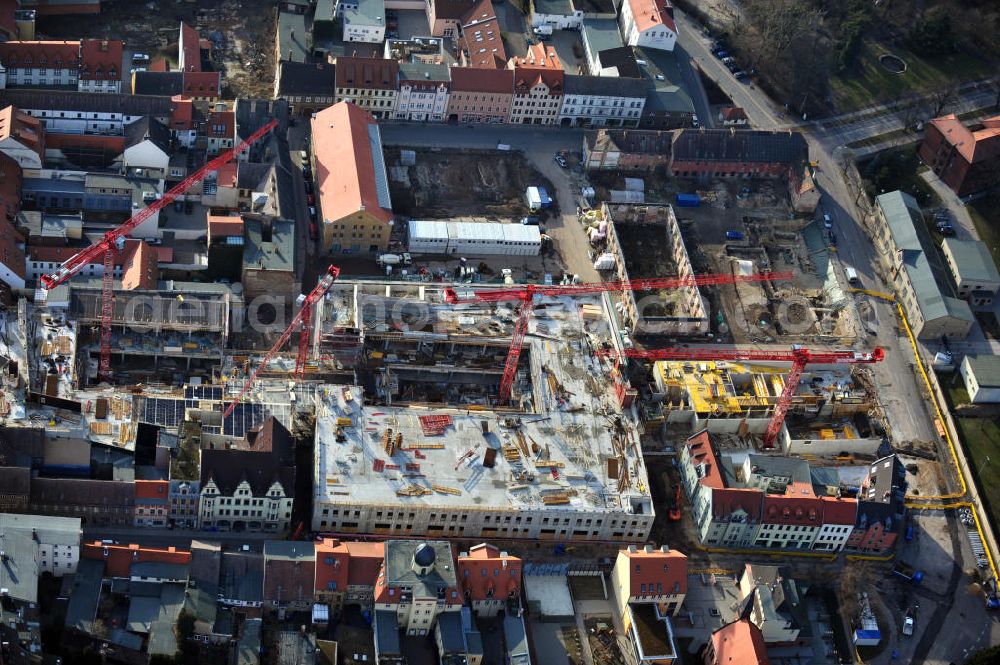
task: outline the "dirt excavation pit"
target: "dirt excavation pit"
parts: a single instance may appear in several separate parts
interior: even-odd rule
[[[550,196],[554,196],[554,187],[536,171],[520,153],[486,150],[464,150],[460,153],[413,149],[402,149],[416,158],[401,164],[401,149],[387,147],[385,154],[394,211],[413,218],[440,219],[459,217],[512,221],[528,214],[524,193],[529,186],[543,186]]]

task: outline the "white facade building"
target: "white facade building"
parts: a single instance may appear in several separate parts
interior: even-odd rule
[[[538,226],[514,223],[441,221],[409,221],[409,250],[410,254],[423,254],[473,256],[497,255],[518,256],[538,256],[541,248],[541,234]]]
[[[348,42],[381,43],[385,40],[386,23],[385,18],[385,6],[383,0],[358,0],[356,5],[346,7],[341,15],[343,31],[343,41]]]
[[[673,51],[676,45],[677,29],[673,16],[673,8],[664,0],[625,0],[622,4],[619,20],[624,40],[626,45]]]
[[[971,402],[975,404],[990,403],[1000,403],[1000,356],[992,355],[966,355],[960,364],[959,371],[963,380]]]
[[[560,117],[560,124],[567,126],[616,127],[630,127],[638,126],[646,98],[647,81],[640,79],[566,75],[564,81],[564,92]]]
[[[0,517],[0,535],[16,533],[20,537],[31,538],[37,545],[36,561],[38,574],[49,573],[56,577],[76,573],[80,555],[81,520],[77,518],[57,517],[2,513]]]
[[[395,118],[399,120],[444,122],[448,106],[450,76],[448,66],[436,64],[402,63],[399,67],[399,90],[396,103]]]

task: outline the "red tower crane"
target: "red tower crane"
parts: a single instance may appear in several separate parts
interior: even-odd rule
[[[734,283],[755,282],[790,279],[792,272],[747,275],[709,274],[670,278],[653,278],[597,283],[588,283],[572,285],[543,285],[531,284],[510,288],[476,290],[471,292],[471,298],[464,299],[453,289],[445,289],[445,301],[454,304],[465,302],[497,302],[516,300],[521,302],[520,314],[513,333],[511,345],[506,360],[496,403],[504,405],[509,399],[532,309],[534,295],[566,296],[584,295],[597,293],[680,288]]]
[[[727,349],[717,348],[653,349],[649,350],[627,349],[621,355],[632,358],[651,360],[675,360],[708,361],[726,360],[751,362],[756,361],[772,361],[791,362],[791,367],[764,436],[764,448],[772,448],[782,425],[801,375],[808,364],[860,364],[881,362],[886,354],[879,346],[868,352],[846,351],[816,351],[795,347],[788,351],[749,349]],[[609,356],[619,354],[613,350],[602,350],[598,354]]]
[[[227,163],[278,125],[278,120],[272,120],[234,147],[211,160],[126,221],[118,227],[106,233],[101,241],[81,251],[63,263],[55,273],[41,276],[40,280],[46,291],[54,288],[72,277],[87,265],[95,262],[103,256],[104,273],[102,281],[99,377],[103,380],[110,379],[111,325],[113,310],[113,277],[114,259],[121,250],[126,237],[133,230],[160,210],[167,206],[188,189]]]
[[[295,375],[300,378],[304,372],[307,357],[311,327],[312,308],[327,293],[339,276],[340,271],[338,267],[331,265],[312,291],[302,299],[301,307],[277,341],[271,348],[258,366],[245,383],[240,392],[227,407],[223,415],[224,419],[232,413],[235,407],[250,389],[256,378],[293,334],[296,327],[301,324],[295,370]]]

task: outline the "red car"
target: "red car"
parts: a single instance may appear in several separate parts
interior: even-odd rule
[[[308,205],[314,205],[315,203],[315,196],[312,194],[307,194],[307,201]]]
[[[314,241],[318,240],[318,227],[316,223],[311,223],[309,227],[310,238]]]

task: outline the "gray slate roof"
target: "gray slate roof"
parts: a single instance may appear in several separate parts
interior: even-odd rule
[[[278,79],[278,86],[279,96],[304,95],[334,96],[336,69],[334,64],[326,63],[314,64],[286,61],[282,61],[279,66]]]
[[[899,191],[895,191],[876,196],[876,204],[881,211],[896,248],[902,252],[902,266],[910,280],[918,307],[926,322],[946,317],[967,321],[975,320],[968,303],[951,296],[941,286],[946,283],[943,267],[938,263],[936,253],[932,255],[925,248],[934,250],[918,204],[910,195]]]
[[[978,384],[982,388],[996,388],[1000,387],[1000,356],[994,355],[968,355],[964,358],[967,359]]]
[[[674,159],[683,161],[732,162],[799,165],[808,160],[808,148],[802,133],[787,131],[749,131],[730,129],[683,129],[676,132],[673,147]]]
[[[943,244],[951,254],[960,280],[993,284],[1000,282],[1000,274],[987,247],[984,242],[973,240],[963,240],[949,237],[943,239]]]
[[[575,95],[621,97],[630,97],[640,99],[647,97],[648,84],[645,80],[619,77],[604,77],[573,75],[566,74],[564,78],[564,96]]]

